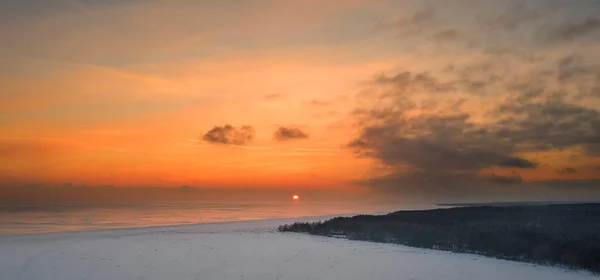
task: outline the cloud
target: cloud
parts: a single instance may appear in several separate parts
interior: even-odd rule
[[[496,137],[520,144],[523,150],[532,151],[546,151],[554,149],[563,149],[573,147],[582,147],[587,155],[594,156],[600,155],[600,111],[566,101],[564,96],[555,95],[536,101],[526,98],[522,95],[521,97],[502,104],[497,109],[504,117],[494,125]]]
[[[410,197],[410,202],[421,198],[438,202],[457,201],[473,201],[490,200],[497,201],[508,196],[521,198],[525,197],[522,191],[524,183],[520,177],[516,176],[505,176],[493,174],[481,176],[471,173],[447,173],[416,171],[417,172],[396,173],[380,176],[376,176],[363,180],[352,182],[358,185],[371,187],[382,193],[386,193],[392,196],[403,196]]]
[[[540,11],[544,9],[544,7],[530,7],[527,1],[518,1],[510,5],[507,10],[500,13],[497,16],[487,17],[481,20],[485,27],[503,30],[512,32],[527,24],[531,23],[539,19],[541,15]]]
[[[563,168],[559,170],[558,169],[558,173],[563,174],[574,174],[578,173],[578,170],[574,168],[570,167],[566,167],[564,168]]]
[[[393,191],[399,187],[406,190],[420,190],[424,189],[428,190],[445,191],[452,193],[464,188],[469,183],[478,178],[471,173],[445,173],[421,171],[408,171],[403,173],[392,173],[381,176],[374,176],[370,178],[362,180],[358,180],[353,183],[360,185],[375,187],[379,189],[387,189]],[[440,182],[445,182],[444,184],[440,184]]]
[[[406,17],[402,17],[396,20],[388,22],[377,24],[375,27],[380,30],[392,30],[401,32],[404,35],[412,35],[422,31],[430,24],[435,21],[435,14],[433,10],[428,8],[421,10],[417,11],[411,16]]]
[[[250,126],[245,125],[238,128],[232,126],[227,124],[223,126],[216,126],[214,127],[203,135],[202,139],[210,143],[220,144],[237,145],[241,146],[246,145],[253,140],[255,134],[254,129]]]
[[[312,100],[308,103],[309,105],[318,106],[325,106],[330,105],[330,103],[325,101],[322,101],[314,99]]]
[[[371,124],[361,129],[359,137],[350,142],[348,147],[363,156],[375,158],[385,165],[390,166],[408,166],[417,170],[432,172],[446,172],[467,171],[471,172],[485,168],[502,165],[507,166],[523,165],[525,161],[511,156],[515,148],[497,140],[486,128],[472,123],[468,114],[459,114],[443,116],[432,114],[423,114],[416,116],[410,116],[402,113],[370,112],[362,117],[379,119],[376,124]]]
[[[581,55],[573,54],[562,57],[557,63],[557,72],[558,82],[559,82],[565,85],[572,84],[577,84],[577,94],[581,96],[600,96],[600,65],[594,64],[586,63],[586,58]]]
[[[425,72],[414,74],[408,71],[403,71],[393,75],[378,75],[372,82],[372,84],[377,85],[390,86],[394,87],[397,92],[401,90],[403,94],[412,93],[425,90],[434,93],[451,91],[455,89],[455,83],[451,81],[449,82],[441,82],[437,79],[431,76],[429,73]]]
[[[462,64],[444,73],[444,78],[428,72],[415,75],[408,71],[400,71],[396,74],[377,76],[369,85],[375,89],[386,87],[383,95],[359,95],[363,100],[361,107],[354,109],[353,115],[358,132],[356,137],[350,140],[346,146],[360,157],[374,159],[382,168],[384,175],[376,174],[358,183],[379,186],[387,184],[403,190],[410,186],[420,185],[420,191],[429,190],[436,191],[449,184],[460,185],[464,192],[482,185],[494,187],[529,184],[518,173],[544,166],[538,157],[534,160],[518,156],[523,154],[571,149],[581,149],[587,157],[600,157],[600,112],[575,98],[577,91],[571,85],[576,84],[578,88],[595,83],[593,77],[597,77],[595,65],[587,65],[577,56],[558,57],[555,64],[549,64],[541,70],[535,68],[525,73],[506,74],[501,79],[495,77],[503,67],[503,61],[479,61],[475,64]],[[490,88],[499,89],[508,93],[502,96],[489,96],[494,100],[480,111],[463,109],[463,103],[479,106],[477,100],[481,100],[481,93]],[[469,85],[469,81],[483,81],[480,86]],[[488,176],[490,169],[497,173]],[[463,95],[457,95],[450,91],[459,92]],[[512,174],[506,175],[510,170],[515,170]]]
[[[588,69],[583,65],[582,60],[583,62],[583,57],[576,55],[570,55],[561,59],[558,63],[558,76],[559,80],[563,82],[571,79],[576,78],[582,75],[585,75]]]
[[[356,180],[354,184],[375,188],[379,192],[394,196],[408,197],[410,202],[422,199],[429,202],[465,201],[463,202],[482,201],[494,202],[505,200],[517,201],[534,200],[567,200],[596,199],[600,198],[600,179],[572,180],[544,180],[532,182],[527,182],[518,175],[501,175],[497,174],[479,175],[464,173],[409,172],[401,174],[390,174],[383,176],[376,176],[363,180]]]
[[[440,76],[436,76],[431,72],[421,72],[415,73],[408,71],[401,71],[395,74],[379,74],[369,83],[374,86],[384,86],[393,91],[393,95],[399,96],[401,94],[405,96],[417,94],[448,94],[460,92],[466,92],[470,94],[484,94],[488,93],[487,89],[496,85],[503,80],[501,74],[505,69],[492,63],[496,61],[487,61],[483,61],[469,65],[458,66],[453,64],[448,65],[444,70],[448,75]]]
[[[499,162],[498,166],[502,167],[523,168],[535,168],[539,165],[536,163],[523,158],[515,157],[509,157]]]
[[[433,39],[438,42],[447,42],[459,40],[463,38],[463,33],[460,31],[454,28],[448,28],[439,31],[433,34]]]
[[[580,22],[570,22],[562,24],[563,25],[548,26],[540,30],[538,34],[539,39],[543,42],[570,42],[580,38],[599,33],[600,29],[600,20],[596,17],[590,17]]]
[[[296,128],[279,127],[274,134],[274,138],[278,141],[282,141],[280,142],[291,140],[301,139],[305,139],[309,138],[309,135],[301,130],[297,128]]]
[[[274,93],[276,94],[271,94],[265,95],[265,99],[278,99],[284,97],[285,95],[281,93]]]
[[[524,62],[532,63],[542,61],[545,59],[543,55],[536,54],[535,52],[529,50],[523,49],[516,47],[512,47],[497,45],[491,46],[484,48],[482,54],[487,55],[493,58],[502,58],[506,59],[517,58]]]

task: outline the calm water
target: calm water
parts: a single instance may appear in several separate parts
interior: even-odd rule
[[[414,205],[406,206],[390,203],[380,203],[349,201],[307,201],[302,199],[298,202],[285,199],[277,200],[228,201],[224,199],[211,200],[150,202],[120,203],[95,203],[75,204],[71,203],[37,204],[23,204],[7,206],[0,206],[0,234],[24,234],[54,232],[117,228],[124,228],[184,224],[278,218],[287,218],[336,214],[374,213],[387,212],[403,209],[417,209],[432,208],[427,205]]]

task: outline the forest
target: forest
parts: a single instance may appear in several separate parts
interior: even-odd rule
[[[471,253],[504,259],[528,262],[547,265],[558,265],[570,268],[590,270],[595,273],[600,273],[600,203],[589,203],[585,204],[573,204],[495,207],[491,206],[479,206],[413,211],[400,211],[382,215],[361,215],[350,217],[339,217],[320,222],[308,223],[295,223],[281,226],[277,229],[281,232],[296,232],[355,240],[400,244],[402,245],[464,253]]]

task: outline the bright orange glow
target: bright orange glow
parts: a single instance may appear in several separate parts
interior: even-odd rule
[[[293,195],[292,199],[293,197],[293,200],[299,200],[299,196],[297,195]]]

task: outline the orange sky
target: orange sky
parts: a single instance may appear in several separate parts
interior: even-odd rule
[[[543,94],[534,99],[538,105],[552,99],[552,92],[563,92],[565,104],[598,111],[598,95],[583,94],[598,86],[598,25],[593,22],[600,14],[599,6],[580,0],[569,6],[552,6],[540,0],[525,5],[487,1],[391,1],[279,1],[269,0],[221,2],[217,1],[164,1],[128,0],[108,2],[53,0],[51,5],[40,0],[32,4],[0,4],[0,35],[3,39],[0,45],[0,178],[6,183],[36,183],[135,186],[224,186],[271,187],[294,186],[342,187],[385,174],[402,174],[412,170],[450,174],[456,171],[432,170],[417,158],[387,160],[388,143],[369,142],[362,152],[347,146],[354,138],[366,139],[365,126],[352,112],[362,108],[394,108],[404,100],[420,105],[405,111],[402,118],[417,119],[427,116],[447,116],[459,111],[468,115],[468,126],[499,128],[503,122],[497,113],[500,104],[543,83]],[[539,138],[517,139],[502,155],[535,163],[528,167],[491,164],[462,171],[479,175],[517,176],[526,182],[599,178],[599,161],[588,140],[579,142],[549,133],[552,148],[526,148],[533,142],[539,145]],[[250,124],[255,132],[252,140],[238,146],[202,140],[208,130],[229,124],[236,128]],[[560,61],[571,55],[581,56],[581,65],[570,66],[575,76],[551,79],[543,71],[562,71]],[[279,141],[273,134],[279,127],[298,129],[308,136]],[[470,84],[462,84],[447,92],[428,83],[465,79],[467,71]],[[410,139],[439,137],[441,128],[425,133],[423,129],[404,135]],[[411,85],[397,85],[400,80],[384,79],[406,71],[412,73]],[[452,108],[445,105],[462,99],[460,107]],[[545,117],[531,114],[538,122]],[[516,109],[510,113],[520,118]]]

